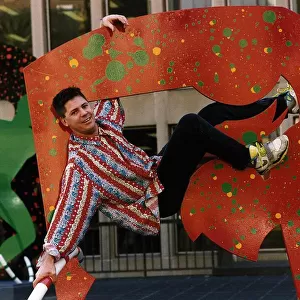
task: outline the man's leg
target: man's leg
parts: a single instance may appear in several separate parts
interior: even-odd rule
[[[277,97],[265,98],[258,100],[257,102],[246,105],[239,106],[235,105],[229,105],[221,103],[213,103],[208,105],[201,110],[198,114],[200,116],[212,125],[215,126],[224,122],[228,120],[240,120],[250,118],[254,116],[259,114],[265,110],[275,101],[277,101],[276,112],[275,111],[274,121],[286,110],[287,106],[286,93],[285,94],[281,94]]]
[[[235,169],[242,170],[251,164],[251,159],[249,149],[235,140],[227,136],[216,129],[202,118],[196,114],[188,114],[180,120],[166,147],[160,164],[157,171],[160,180],[164,186],[164,191],[158,196],[160,213],[161,217],[168,217],[178,212],[180,208],[186,189],[189,183],[190,178],[203,156],[207,152],[213,154],[232,165]],[[280,139],[278,145],[272,145],[273,149],[276,146],[276,160],[282,159],[283,150],[287,149],[287,143],[282,150],[281,140]],[[258,150],[258,148],[254,147],[250,150]],[[269,152],[273,152],[272,148]]]

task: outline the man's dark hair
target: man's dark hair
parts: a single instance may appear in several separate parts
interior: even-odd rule
[[[61,118],[65,117],[65,113],[66,111],[65,107],[65,103],[77,96],[80,96],[87,100],[86,98],[81,91],[80,88],[74,87],[69,87],[60,91],[53,99],[52,105],[54,109],[58,116],[63,117]]]

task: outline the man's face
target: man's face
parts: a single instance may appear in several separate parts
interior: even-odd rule
[[[93,111],[90,105],[87,100],[80,96],[77,96],[65,103],[65,117],[61,119],[62,123],[67,126],[76,134],[82,136],[92,136],[97,134],[97,127]]]

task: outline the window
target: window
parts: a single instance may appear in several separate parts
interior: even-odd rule
[[[0,0],[0,43],[8,45],[16,46],[32,54],[31,22],[30,5],[30,0],[17,1],[17,0],[14,1]]]
[[[120,14],[126,16],[127,18],[140,16],[148,14],[148,1],[146,0],[107,0],[108,4],[108,14]]]
[[[77,37],[91,30],[90,9],[90,0],[79,0],[75,1],[61,0],[50,0],[50,29],[51,49],[53,49],[72,39]]]
[[[180,9],[196,8],[211,7],[212,5],[212,1],[210,0],[204,0],[200,1],[196,0],[181,0],[181,5]]]
[[[228,0],[228,5],[234,6],[245,5],[249,6],[254,5],[262,6],[266,6],[270,5],[270,1],[266,0]]]

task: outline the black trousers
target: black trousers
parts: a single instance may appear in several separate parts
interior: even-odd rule
[[[162,155],[162,160],[157,170],[159,178],[165,189],[158,197],[160,215],[162,218],[174,215],[175,213],[179,212],[190,178],[195,171],[205,153],[210,153],[217,156],[239,170],[243,170],[249,165],[250,161],[249,150],[243,145],[212,127],[226,120],[235,120],[249,118],[263,111],[277,99],[275,98],[265,98],[255,103],[244,106],[236,106],[217,103],[210,104],[197,114],[187,114],[180,120],[173,133],[168,143],[158,155]],[[278,101],[276,114],[275,118],[280,115],[286,108],[285,99]]]

